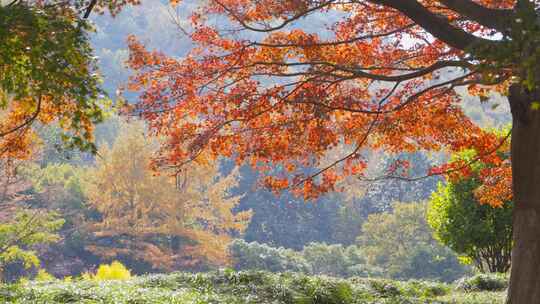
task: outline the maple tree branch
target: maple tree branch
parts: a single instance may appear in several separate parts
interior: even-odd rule
[[[394,179],[411,182],[417,181],[431,177],[444,175],[462,170],[475,163],[479,161],[483,158],[496,152],[504,145],[511,135],[512,131],[510,130],[507,134],[494,148],[487,151],[473,158],[473,159],[458,167],[455,167],[450,169],[435,173],[431,173],[424,175],[410,178],[405,176],[391,175],[393,174],[378,177],[374,178],[365,178],[359,177],[360,180],[368,182],[374,182],[387,179]]]
[[[372,3],[381,5],[392,8],[397,10],[405,15],[435,37],[452,47],[461,50],[466,50],[472,46],[481,44],[496,47],[501,43],[498,42],[478,37],[452,25],[449,21],[435,14],[416,0],[366,0]]]
[[[358,77],[390,82],[399,82],[417,78],[424,76],[438,70],[449,67],[458,67],[469,68],[473,65],[464,61],[438,61],[432,65],[413,72],[399,75],[391,76],[380,75],[369,73],[356,69],[352,69],[338,65],[328,64],[330,65],[344,71],[349,72]]]
[[[449,21],[442,17],[437,15],[415,0],[366,0],[367,2],[392,8],[402,13],[435,37],[452,47],[461,50],[465,50],[471,46],[480,44],[489,45],[496,47],[499,42],[479,37],[453,26]],[[214,0],[225,11],[245,29],[257,32],[270,32],[282,29],[289,24],[313,12],[333,4],[336,0],[330,0],[296,14],[292,17],[287,19],[278,25],[273,27],[259,28],[251,26],[240,16],[220,1]],[[472,7],[471,1],[461,0],[456,0],[457,3],[447,0],[448,4],[455,8],[463,9]],[[477,8],[468,14],[472,16],[477,17],[486,13],[482,9],[489,10],[486,8],[477,4]],[[486,20],[479,20],[485,23],[490,23]],[[466,6],[467,2],[470,6]]]
[[[352,152],[337,160],[313,174],[301,180],[290,187],[289,189],[298,187],[303,184],[309,180],[311,180],[327,171],[357,154],[358,152],[363,146],[369,137],[376,125],[379,119],[380,115],[380,110],[384,102],[389,98],[390,98],[399,85],[397,82],[387,95],[379,101],[378,106],[377,114],[370,123],[367,130],[364,134],[362,138],[357,144],[355,148]]]
[[[24,127],[29,125],[37,118],[41,111],[42,99],[42,95],[40,95],[38,99],[38,101],[35,112],[32,115],[32,116],[19,125],[13,128],[6,131],[0,132],[0,138],[12,133],[16,132]]]
[[[475,74],[476,73],[472,72],[450,80],[430,86],[408,97],[405,101],[394,108],[385,112],[386,113],[390,113],[398,111],[402,109],[409,104],[413,102],[423,95],[437,88],[445,86],[449,86],[445,91],[452,90],[458,83]]]
[[[313,179],[336,166],[341,163],[354,156],[355,156],[362,147],[369,137],[378,120],[378,114],[371,122],[367,130],[361,140],[356,146],[354,150],[350,153],[339,159],[335,161],[329,165],[317,171],[316,173],[312,174],[289,187],[286,189],[291,189],[300,186],[308,181]]]
[[[385,37],[390,36],[397,33],[400,33],[415,26],[415,23],[411,23],[404,26],[384,33],[370,34],[360,36],[349,39],[337,41],[317,42],[302,44],[282,44],[276,43],[276,44],[260,42],[253,42],[250,44],[257,46],[276,48],[301,47],[311,47],[332,46],[336,46],[345,44],[349,44],[360,41],[370,39]]]
[[[379,81],[390,82],[400,82],[417,78],[424,76],[438,70],[449,67],[456,67],[471,68],[473,65],[465,61],[439,61],[429,66],[416,70],[413,72],[396,75],[387,75],[375,74],[362,71],[368,68],[352,68],[324,61],[312,61],[310,62],[291,62],[287,63],[283,62],[254,62],[253,65],[298,66],[307,65],[314,66],[319,65],[328,66],[344,72],[352,74],[349,78],[365,78]],[[322,75],[333,76],[337,78],[345,77],[331,72],[317,71],[308,71],[306,72],[282,73],[267,73],[263,72],[256,75],[261,76],[292,77],[315,74],[317,73]]]
[[[350,107],[342,106],[334,106],[326,104],[321,102],[313,101],[295,101],[298,103],[312,104],[326,108],[333,111],[342,111],[354,113],[368,114],[373,115],[386,114],[390,114],[401,110],[410,104],[414,102],[423,95],[433,90],[441,87],[448,86],[448,87],[438,94],[432,97],[438,97],[443,95],[449,92],[456,87],[468,84],[471,84],[471,82],[463,81],[467,78],[475,74],[472,72],[461,76],[444,82],[432,85],[415,93],[407,98],[405,101],[394,107],[390,109],[382,110],[383,109],[375,110],[371,110],[359,109]],[[399,82],[395,84],[399,85]],[[395,90],[395,86],[393,91]]]
[[[244,122],[249,121],[271,110],[277,106],[281,103],[287,102],[287,99],[303,87],[301,84],[309,83],[311,81],[315,80],[316,77],[312,77],[312,78],[296,82],[299,84],[284,96],[279,98],[279,102],[248,117],[242,117],[230,119],[222,122],[218,124],[212,128],[205,134],[198,135],[200,139],[203,136],[205,136],[198,145],[194,145],[189,149],[197,151],[193,155],[186,160],[178,164],[168,167],[176,170],[175,174],[179,174],[184,166],[194,161],[204,153],[204,148],[209,142],[210,135],[219,133],[218,132],[226,126],[231,124],[235,122]]]
[[[292,17],[284,20],[283,22],[276,26],[264,28],[257,28],[250,25],[240,16],[234,12],[219,0],[212,0],[216,3],[228,13],[243,27],[246,29],[257,32],[270,32],[282,29],[289,24],[311,13],[321,9],[330,5],[337,0],[331,0],[323,2],[320,4],[296,14]]]
[[[510,21],[513,15],[513,11],[508,9],[491,9],[478,4],[470,0],[438,0],[448,8],[473,21],[479,24],[489,28],[495,29],[501,32],[506,31],[510,23]]]

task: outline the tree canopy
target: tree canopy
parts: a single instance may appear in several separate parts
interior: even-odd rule
[[[431,150],[457,151],[473,146],[486,161],[499,162],[498,156],[489,153],[501,142],[471,122],[459,106],[459,98],[454,88],[465,87],[473,94],[485,97],[490,87],[503,93],[517,75],[516,70],[482,51],[488,46],[503,51],[514,43],[505,24],[515,27],[521,24],[514,21],[511,1],[485,1],[483,5],[470,1],[440,1],[439,5],[429,5],[420,1],[280,1],[263,1],[210,1],[193,12],[190,37],[197,46],[187,56],[178,59],[156,51],[149,51],[134,37],[130,38],[130,65],[138,74],[132,78],[131,88],[142,93],[140,100],[132,110],[146,119],[155,132],[168,136],[169,140],[163,145],[162,156],[167,165],[180,166],[205,151],[216,155],[232,156],[240,162],[247,162],[268,173],[264,180],[265,184],[276,189],[294,188],[307,197],[339,188],[339,182],[349,175],[361,175],[366,166],[366,148],[379,149],[391,153]],[[408,163],[397,158],[381,175],[400,179]],[[330,150],[345,144],[344,153],[329,160],[325,157]],[[320,31],[304,29],[300,26],[318,17]],[[269,163],[279,164],[281,169],[276,171]],[[223,16],[229,21],[212,22]],[[441,170],[434,169],[426,174],[434,174]],[[176,128],[168,128],[172,121]],[[501,34],[503,39],[493,40]]]

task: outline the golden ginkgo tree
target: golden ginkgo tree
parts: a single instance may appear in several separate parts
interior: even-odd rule
[[[111,147],[103,146],[98,152],[100,156],[95,167],[90,170],[85,190],[89,203],[99,212],[99,219],[90,222],[89,226],[95,238],[87,248],[91,251],[105,258],[125,258],[148,263],[155,269],[173,269],[185,266],[216,265],[227,264],[229,257],[226,249],[233,236],[243,232],[251,216],[251,212],[233,212],[242,196],[231,195],[230,190],[237,184],[237,170],[226,176],[220,174],[218,166],[210,163],[200,162],[194,163],[181,172],[159,172],[154,170],[152,163],[156,142],[147,137],[143,125],[131,123],[122,125],[119,136]]]

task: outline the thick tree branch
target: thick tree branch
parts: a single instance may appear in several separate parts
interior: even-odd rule
[[[449,21],[434,13],[424,6],[415,0],[367,0],[367,2],[392,8],[405,15],[425,30],[440,40],[452,47],[461,50],[465,50],[470,47],[477,44],[491,45],[497,47],[499,42],[486,39],[476,36],[452,25]],[[474,3],[469,0],[441,0],[441,3],[446,3],[449,8],[459,9],[460,13],[474,21],[484,25],[490,24],[494,28],[498,30],[503,27],[504,22],[494,17],[508,13],[504,10],[497,10],[489,9]],[[251,26],[246,20],[224,4],[217,0],[213,0],[217,4],[244,28],[251,31],[260,32],[270,32],[282,29],[282,28],[308,14],[333,4],[336,0],[329,0],[295,15],[276,26],[261,28]]]
[[[508,27],[513,14],[513,10],[497,9],[491,9],[478,4],[470,0],[438,0],[443,4],[450,9],[471,20],[479,24],[489,28],[495,29],[501,32],[506,31]]]
[[[323,61],[295,62],[284,63],[278,62],[254,62],[252,66],[262,65],[273,66],[285,66],[289,67],[294,66],[327,66],[335,69],[332,71],[305,71],[285,73],[260,73],[260,76],[294,77],[315,74],[331,76],[338,78],[363,78],[387,82],[400,82],[413,79],[418,78],[442,69],[452,67],[473,68],[472,64],[464,61],[451,61],[443,60],[426,67],[414,71],[409,73],[405,73],[397,75],[390,75],[376,74],[365,72],[365,68],[360,67],[358,68],[345,66]],[[348,77],[332,73],[335,71],[340,71],[352,74]]]
[[[459,28],[453,26],[446,20],[438,16],[432,12],[415,0],[369,0],[370,2],[388,7],[390,7],[399,11],[415,22],[424,29],[435,37],[452,47],[457,49],[464,50],[478,44],[491,45],[497,48],[498,42],[478,37],[467,32]]]

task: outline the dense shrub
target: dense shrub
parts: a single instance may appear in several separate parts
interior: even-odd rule
[[[46,282],[50,281],[54,281],[56,279],[53,275],[49,274],[46,270],[42,269],[38,270],[37,274],[34,279],[34,280],[39,281]]]
[[[394,297],[398,296],[402,293],[401,292],[395,283],[391,281],[387,280],[371,280],[367,282],[369,282],[369,286],[372,290],[374,292],[379,295],[379,296],[384,298],[389,297]]]
[[[408,255],[404,255],[402,260],[392,266],[388,272],[389,276],[398,279],[419,279],[451,282],[467,273],[464,265],[460,263],[455,254],[449,248],[441,246],[429,244],[419,244],[410,250]]]
[[[498,291],[505,290],[508,286],[508,276],[504,274],[496,273],[491,273],[489,274],[478,274],[471,277],[466,277],[459,279],[456,283],[456,289],[460,290],[469,291]]]
[[[290,271],[316,275],[321,274],[339,277],[348,277],[357,276],[364,277],[379,276],[382,272],[378,268],[368,266],[365,261],[359,248],[355,246],[345,247],[341,245],[328,245],[324,243],[311,243],[304,247],[303,251],[294,251],[289,249],[279,248],[274,248],[267,245],[254,242],[249,243],[242,240],[235,240],[229,248],[234,261],[234,266],[236,270],[263,270],[273,272],[279,272]]]
[[[240,239],[238,239],[233,241],[229,247],[230,253],[234,263],[234,268],[238,270],[264,270],[272,272],[280,272],[289,271],[305,273],[310,273],[311,271],[310,266],[302,256],[298,252],[280,247],[281,248],[275,248],[255,242],[248,243]]]
[[[382,273],[378,268],[370,267],[367,265],[360,249],[355,246],[351,246],[345,247],[339,244],[329,245],[322,243],[311,243],[305,247],[301,253],[304,258],[311,267],[312,274],[322,274],[340,277],[344,277],[359,276],[363,277],[378,276]]]
[[[444,284],[433,282],[417,280],[409,280],[406,285],[407,288],[402,291],[402,293],[409,296],[420,297],[433,297],[442,296],[448,294],[450,290],[448,286]]]
[[[353,264],[365,263],[359,256],[354,256],[359,258],[359,261],[351,261],[346,254],[342,245],[327,245],[323,243],[310,243],[309,245],[305,246],[302,252],[301,252],[303,256],[310,265],[313,274],[326,274],[336,276],[347,276],[349,267]]]
[[[115,280],[127,280],[131,278],[131,273],[124,265],[117,261],[114,261],[109,265],[104,264],[99,266],[97,272],[93,278],[98,281]]]

